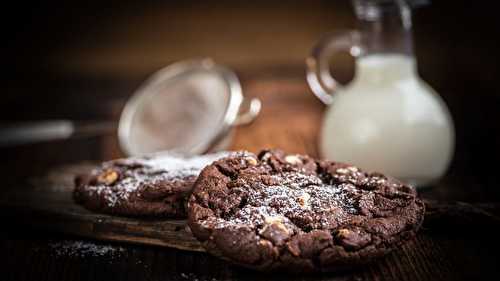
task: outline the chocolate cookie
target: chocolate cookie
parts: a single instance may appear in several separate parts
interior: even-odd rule
[[[104,163],[87,175],[77,177],[75,181],[74,200],[91,210],[112,214],[136,216],[169,217],[186,217],[185,202],[192,189],[193,184],[202,168],[229,153],[218,153],[188,158],[167,154],[161,154],[149,157],[120,159]]]
[[[346,269],[367,263],[387,253],[414,236],[423,221],[424,205],[417,197],[414,189],[396,180],[378,173],[367,173],[353,166],[329,161],[316,160],[304,155],[287,155],[280,151],[263,151],[257,156],[247,153],[243,153],[218,160],[203,170],[197,180],[188,204],[189,225],[193,233],[210,253],[243,266],[260,270],[272,270],[285,269],[295,271],[334,271]]]

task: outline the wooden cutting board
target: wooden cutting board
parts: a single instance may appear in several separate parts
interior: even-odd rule
[[[112,216],[92,212],[75,203],[72,197],[72,193],[74,185],[73,181],[76,175],[89,172],[96,164],[81,164],[61,166],[50,171],[45,177],[28,181],[29,184],[3,192],[0,201],[1,214],[10,216],[27,223],[34,227],[41,229],[75,235],[98,240],[116,241],[168,247],[184,250],[203,252],[204,250],[198,241],[193,237],[185,220],[163,219],[152,219]],[[500,225],[500,218],[493,211],[500,209],[498,204],[470,204],[461,202],[445,203],[426,200],[426,225],[434,229],[444,228],[467,225]]]
[[[99,240],[118,241],[162,246],[192,251],[204,251],[199,243],[192,235],[185,220],[131,218],[106,215],[92,212],[75,203],[72,198],[73,180],[76,174],[80,174],[91,169],[94,166],[89,163],[59,167],[49,172],[47,176],[39,179],[31,180],[29,184],[16,189],[11,189],[7,192],[2,194],[0,201],[1,208],[14,215],[18,219],[29,218],[30,225],[35,227]]]

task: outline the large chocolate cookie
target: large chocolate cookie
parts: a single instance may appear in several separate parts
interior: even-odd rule
[[[89,209],[101,212],[121,215],[163,217],[186,217],[185,202],[199,173],[205,166],[229,153],[218,153],[188,158],[167,154],[138,158],[127,158],[106,162],[87,175],[77,177],[75,181],[74,200]]]
[[[413,237],[423,221],[424,205],[417,197],[414,189],[396,180],[377,173],[366,173],[353,166],[334,162],[317,160],[301,155],[287,155],[280,151],[263,151],[257,156],[245,153],[218,160],[203,170],[197,180],[188,204],[189,225],[193,233],[203,244],[210,253],[240,265],[260,270],[285,269],[295,271],[335,271],[354,267],[368,262],[387,253],[405,241]]]

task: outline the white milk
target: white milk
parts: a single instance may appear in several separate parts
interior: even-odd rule
[[[418,186],[427,185],[438,179],[445,173],[451,159],[454,148],[454,129],[449,112],[441,99],[416,73],[414,58],[402,55],[390,55],[376,54],[356,59],[356,74],[354,80],[334,96],[333,104],[329,107],[324,120],[320,145],[323,158],[354,164],[367,170],[382,172]]]

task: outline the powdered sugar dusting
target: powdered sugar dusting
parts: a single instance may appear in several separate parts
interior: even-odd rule
[[[171,154],[157,154],[155,157],[139,159],[139,162],[145,165],[152,167],[152,169],[159,171],[167,171],[170,177],[174,178],[192,176],[197,176],[202,169],[209,164],[216,160],[229,155],[229,152],[222,152],[220,153],[210,154],[186,158],[182,157],[174,156]]]
[[[57,257],[77,257],[81,258],[92,257],[102,257],[111,258],[121,256],[125,251],[124,247],[117,246],[97,244],[92,242],[65,240],[54,242],[50,243],[49,246],[54,252]]]
[[[171,181],[171,182],[188,180],[197,177],[202,169],[214,161],[229,155],[229,151],[192,157],[189,158],[171,154],[156,154],[152,156],[121,159],[103,163],[102,167],[92,171],[92,176],[97,177],[104,172],[111,170],[116,171],[119,175],[119,179],[115,182],[108,184],[99,182],[86,186],[86,190],[104,197],[108,206],[112,207],[124,201],[128,200],[132,193],[136,192],[141,186],[153,186],[160,182]]]
[[[248,191],[244,205],[232,215],[224,220],[219,220],[216,227],[224,227],[228,224],[249,224],[260,228],[270,221],[280,221],[283,225],[287,225],[291,228],[298,224],[302,226],[307,225],[317,228],[327,228],[332,225],[329,219],[338,222],[349,215],[357,213],[356,202],[356,194],[360,192],[355,186],[349,183],[338,184],[334,183],[326,183],[316,175],[310,175],[296,172],[284,172],[268,176],[272,184],[268,185],[258,181],[244,184],[242,188]],[[305,221],[297,223],[298,220]]]

